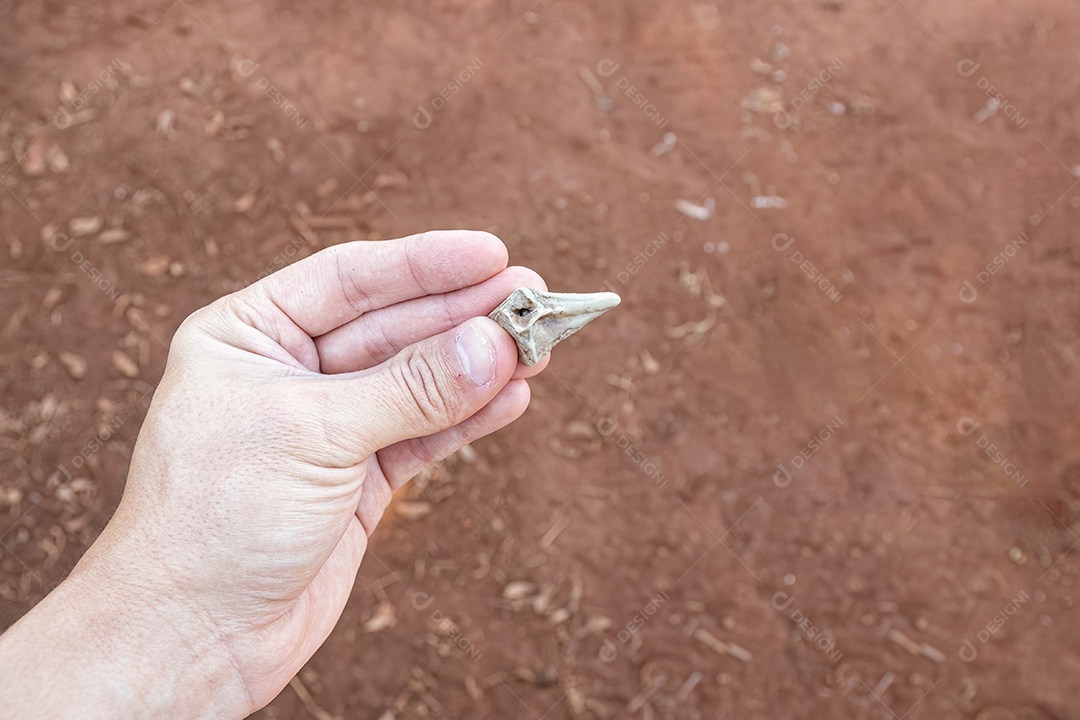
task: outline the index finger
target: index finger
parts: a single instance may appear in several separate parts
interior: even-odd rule
[[[481,282],[495,275],[507,266],[508,254],[503,241],[489,233],[480,231],[452,230],[427,232],[395,240],[350,242],[330,247],[281,270],[252,285],[250,290],[261,294],[310,337],[318,337],[359,317],[366,312],[422,296],[453,291]]]

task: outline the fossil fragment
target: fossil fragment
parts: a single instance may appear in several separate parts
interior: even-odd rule
[[[512,335],[517,345],[520,359],[525,365],[534,365],[550,352],[554,346],[621,302],[621,298],[616,293],[606,292],[580,294],[546,292],[531,288],[518,288],[488,316]]]

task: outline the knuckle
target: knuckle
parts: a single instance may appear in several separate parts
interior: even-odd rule
[[[361,311],[366,310],[370,305],[370,298],[367,292],[360,284],[354,268],[346,265],[343,261],[347,256],[340,248],[330,248],[322,252],[333,251],[335,274],[343,297],[349,307]]]
[[[170,355],[183,356],[196,351],[213,322],[214,310],[212,304],[196,310],[186,317],[174,333],[170,343]]]
[[[417,351],[410,351],[403,361],[395,364],[395,378],[405,399],[431,426],[442,427],[453,424],[458,413],[458,404],[451,389],[445,387],[440,374],[429,358]]]

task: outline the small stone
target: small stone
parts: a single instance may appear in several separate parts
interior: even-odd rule
[[[131,358],[119,350],[114,350],[112,354],[112,361],[114,368],[124,376],[130,379],[136,379],[139,375],[139,367]]]
[[[760,75],[769,76],[773,73],[775,69],[773,65],[756,57],[751,60],[751,70]]]
[[[139,271],[144,275],[155,278],[163,276],[169,269],[171,262],[170,257],[163,255],[156,255],[142,262],[138,267]]]
[[[377,175],[374,182],[377,189],[396,188],[402,188],[406,186],[408,182],[407,176],[399,172],[393,173],[381,173]]]
[[[368,633],[378,632],[387,629],[393,628],[396,624],[396,616],[393,604],[384,601],[379,603],[370,619],[363,624],[364,631]]]
[[[62,299],[64,294],[62,289],[58,287],[51,287],[41,302],[43,309],[50,311],[58,305]]]
[[[84,358],[77,354],[65,351],[60,353],[58,358],[60,363],[71,378],[77,381],[81,381],[87,376],[88,364]]]
[[[49,146],[46,152],[46,161],[51,172],[59,174],[68,172],[71,168],[70,162],[68,158],[61,148],[54,144]]]
[[[594,428],[591,424],[581,420],[573,420],[568,423],[566,427],[566,433],[567,437],[577,440],[588,440],[593,438],[596,433]]]
[[[82,217],[73,219],[68,223],[69,230],[74,237],[83,237],[97,234],[102,229],[104,222],[101,217],[93,216],[95,217]]]
[[[45,153],[45,145],[39,140],[32,140],[30,146],[19,160],[19,164],[24,174],[32,177],[41,175],[45,173],[47,168]]]
[[[536,590],[536,586],[532,583],[527,581],[514,581],[506,585],[503,590],[502,595],[504,599],[512,601],[521,599],[532,593]]]
[[[286,158],[283,144],[278,138],[270,138],[267,140],[266,147],[270,152],[275,162],[282,163]]]
[[[156,131],[161,134],[170,139],[174,138],[175,132],[174,128],[175,118],[175,113],[171,110],[167,109],[158,114],[156,121]]]
[[[121,228],[113,228],[103,231],[97,236],[97,240],[100,244],[105,245],[117,244],[128,241],[131,237],[130,233]]]
[[[253,191],[246,193],[235,201],[234,206],[234,211],[238,213],[246,213],[254,206],[257,199],[257,194]]]
[[[469,464],[473,464],[477,462],[478,458],[478,453],[471,445],[467,444],[460,447],[457,453],[462,462]]]
[[[754,113],[773,115],[783,110],[783,101],[780,93],[776,88],[770,87],[760,87],[751,91],[742,101],[742,107]]]
[[[648,350],[644,350],[641,355],[641,360],[643,368],[647,374],[652,375],[658,374],[661,369],[661,364],[650,354]]]
[[[432,504],[425,502],[407,501],[403,501],[398,503],[395,507],[397,514],[408,520],[413,521],[421,519],[431,513],[433,509]]]

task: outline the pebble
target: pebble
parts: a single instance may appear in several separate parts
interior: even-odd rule
[[[457,453],[458,456],[461,461],[467,464],[475,464],[478,459],[478,453],[471,445],[466,444],[459,449]]]
[[[397,514],[407,520],[413,521],[421,519],[431,513],[433,509],[432,504],[425,502],[403,501],[398,503],[395,507]]]
[[[71,378],[77,381],[84,380],[87,374],[88,366],[87,361],[81,356],[77,354],[65,351],[60,353],[58,357],[60,363]]]
[[[171,262],[170,257],[163,255],[156,255],[146,260],[139,264],[138,269],[143,275],[156,278],[161,277],[169,270]]]
[[[93,216],[95,217],[85,217],[75,218],[68,222],[68,226],[69,230],[74,237],[83,237],[97,234],[102,229],[104,222],[101,217]]]
[[[107,245],[116,244],[128,241],[131,237],[131,234],[122,228],[112,228],[102,232],[97,236],[97,240],[100,244]]]
[[[139,375],[139,369],[137,364],[128,356],[119,350],[114,350],[112,354],[112,361],[114,368],[124,376],[130,379],[136,379]]]
[[[595,431],[592,425],[582,420],[571,420],[566,427],[566,434],[568,438],[579,440],[588,440],[595,436]]]

